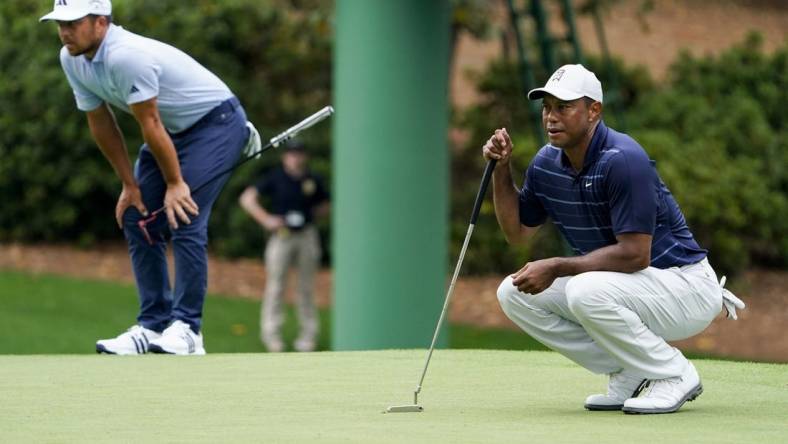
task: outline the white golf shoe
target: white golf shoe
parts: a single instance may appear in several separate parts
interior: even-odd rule
[[[672,413],[677,411],[685,402],[694,400],[704,391],[698,374],[694,366],[689,361],[687,367],[682,376],[664,379],[648,381],[637,397],[626,400],[622,409],[625,413],[632,414]]]
[[[621,410],[626,400],[635,396],[638,390],[645,379],[637,376],[626,370],[623,370],[619,372],[610,374],[609,378],[607,394],[596,394],[588,396],[585,401],[584,407],[589,410],[594,411],[604,411]]]
[[[98,340],[96,343],[96,352],[100,353],[122,355],[136,355],[148,353],[150,342],[159,338],[161,334],[152,330],[143,327],[139,325],[134,325],[125,332],[115,338]]]
[[[175,320],[170,326],[166,328],[158,339],[151,341],[149,348],[150,352],[180,355],[205,355],[206,353],[203,343],[203,339],[202,334],[195,334],[187,324],[179,320]]]

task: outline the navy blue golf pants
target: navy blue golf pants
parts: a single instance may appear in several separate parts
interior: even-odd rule
[[[219,172],[232,166],[238,161],[249,134],[246,124],[246,114],[235,97],[216,107],[189,129],[171,136],[176,149],[182,175],[192,191],[192,198],[199,207],[199,216],[189,215],[191,224],[178,220],[178,229],[170,230],[165,212],[160,213],[155,220],[146,226],[154,244],[149,243],[137,223],[143,217],[134,206],[125,211],[123,219],[125,236],[127,240],[140,300],[139,324],[146,328],[160,332],[176,319],[185,322],[196,332],[200,331],[203,306],[207,287],[207,258],[208,222],[213,204],[229,177],[230,172],[210,182]],[[136,163],[134,172],[145,205],[150,212],[163,206],[166,184],[157,163],[147,145],[143,145]],[[174,289],[171,289],[166,256],[167,241],[172,240],[175,266]]]

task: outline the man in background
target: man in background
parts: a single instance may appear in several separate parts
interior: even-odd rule
[[[241,195],[239,201],[243,209],[270,234],[265,251],[266,283],[261,313],[261,339],[269,352],[284,352],[285,346],[281,336],[281,329],[284,319],[282,302],[289,268],[294,264],[298,271],[297,298],[297,309],[301,332],[293,345],[296,351],[306,352],[315,350],[319,327],[319,321],[314,301],[314,278],[320,262],[321,252],[318,231],[314,224],[315,218],[325,216],[329,210],[329,197],[321,178],[308,169],[308,156],[302,143],[296,140],[289,140],[286,145],[282,158],[282,165],[260,178],[254,186],[249,186]],[[260,205],[259,197],[265,198],[269,203],[266,208]]]

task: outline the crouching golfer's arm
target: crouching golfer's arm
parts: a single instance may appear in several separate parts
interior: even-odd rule
[[[102,152],[112,166],[122,183],[123,187],[115,209],[115,215],[118,226],[122,228],[122,215],[128,207],[135,206],[143,215],[147,215],[147,210],[143,202],[139,188],[134,178],[128,154],[122,134],[117,124],[113,113],[106,103],[102,103],[100,106],[86,113],[91,134]]]
[[[505,128],[496,130],[483,147],[483,156],[488,160],[493,159],[497,161],[493,176],[493,194],[496,217],[508,243],[513,244],[522,244],[537,231],[538,227],[529,227],[522,224],[519,215],[519,191],[514,184],[510,172],[510,162],[513,146],[510,138]]]
[[[178,225],[176,217],[186,224],[190,223],[188,213],[194,216],[198,215],[198,207],[190,195],[190,189],[182,177],[177,155],[173,142],[162,124],[157,105],[156,97],[148,100],[130,105],[131,110],[141,129],[143,137],[155,159],[158,165],[167,186],[164,201],[164,205],[169,224],[173,229],[177,229]]]
[[[649,267],[652,236],[647,234],[637,233],[623,233],[616,236],[617,243],[595,250],[585,255],[572,257],[555,257],[526,263],[521,269],[511,275],[513,279],[513,284],[521,291],[532,294],[540,293],[550,286],[557,277],[571,276],[590,271],[611,271],[627,273],[632,273]]]

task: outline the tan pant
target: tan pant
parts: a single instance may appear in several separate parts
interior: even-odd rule
[[[300,335],[296,342],[312,342],[316,340],[319,328],[319,321],[314,301],[314,278],[321,254],[318,232],[314,226],[308,226],[299,231],[282,230],[272,235],[269,239],[265,251],[266,283],[261,313],[261,339],[265,344],[281,341],[280,332],[284,319],[282,304],[288,271],[291,265],[295,265],[298,271],[297,284],[297,309],[300,326]]]

